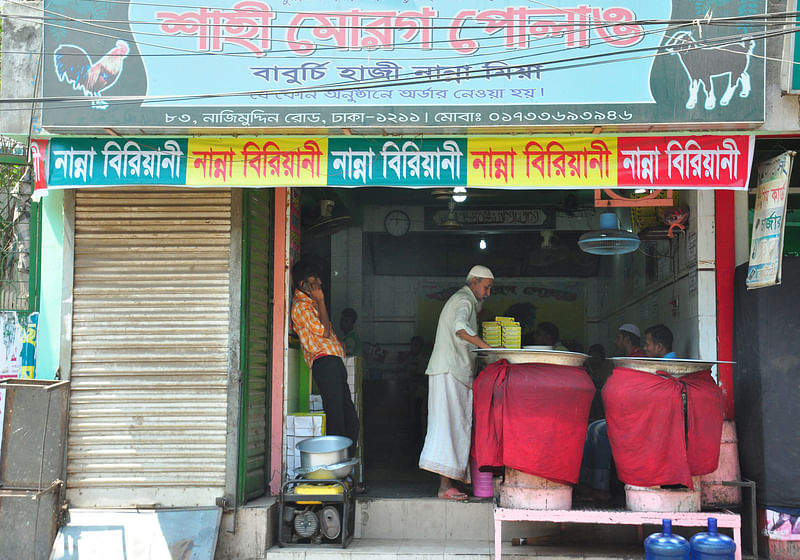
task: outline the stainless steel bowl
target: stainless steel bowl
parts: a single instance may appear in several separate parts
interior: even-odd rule
[[[309,467],[335,465],[344,462],[348,460],[348,449],[352,444],[352,439],[342,436],[330,435],[332,436],[320,436],[314,437],[301,441],[296,444],[296,448],[300,451],[301,459],[301,467],[305,468]]]
[[[357,457],[344,462],[336,464],[323,466],[302,467],[298,468],[296,472],[305,478],[315,480],[322,480],[343,478],[351,474],[355,465],[360,461]]]

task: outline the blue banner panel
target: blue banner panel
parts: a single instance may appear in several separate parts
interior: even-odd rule
[[[131,184],[150,185],[186,185],[187,139],[149,138],[123,139],[69,138],[55,138],[49,141],[48,151],[47,184],[53,187],[101,186]]]
[[[328,163],[328,186],[362,186],[372,184],[381,184],[387,186],[403,186],[430,187],[444,185],[467,185],[467,138],[433,138],[419,139],[397,138],[388,139],[384,138],[357,139],[349,138],[331,138],[329,142]]]

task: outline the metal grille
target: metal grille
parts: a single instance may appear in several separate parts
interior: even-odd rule
[[[7,164],[0,164],[0,309],[24,311],[29,310],[31,304],[29,283],[31,259],[31,182],[20,181],[26,166]]]
[[[231,213],[231,191],[211,189],[109,188],[80,190],[76,192],[70,413],[67,470],[68,501],[76,507],[158,504],[165,506],[209,505],[224,494],[228,370]]]

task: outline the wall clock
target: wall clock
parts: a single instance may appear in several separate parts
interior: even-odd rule
[[[393,236],[403,236],[410,230],[410,218],[404,211],[398,210],[392,210],[385,216],[384,224],[386,232]]]

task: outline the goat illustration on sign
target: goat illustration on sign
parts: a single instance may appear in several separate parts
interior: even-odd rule
[[[669,53],[678,56],[689,79],[689,88],[686,109],[694,109],[698,101],[699,92],[701,85],[705,96],[704,109],[712,110],[716,107],[717,99],[714,90],[714,78],[727,78],[727,86],[719,102],[719,106],[728,106],[738,85],[742,84],[738,97],[747,98],[751,91],[751,80],[748,70],[750,59],[755,47],[755,40],[711,46],[701,41],[695,41],[690,31],[681,31],[671,36],[664,47]]]

